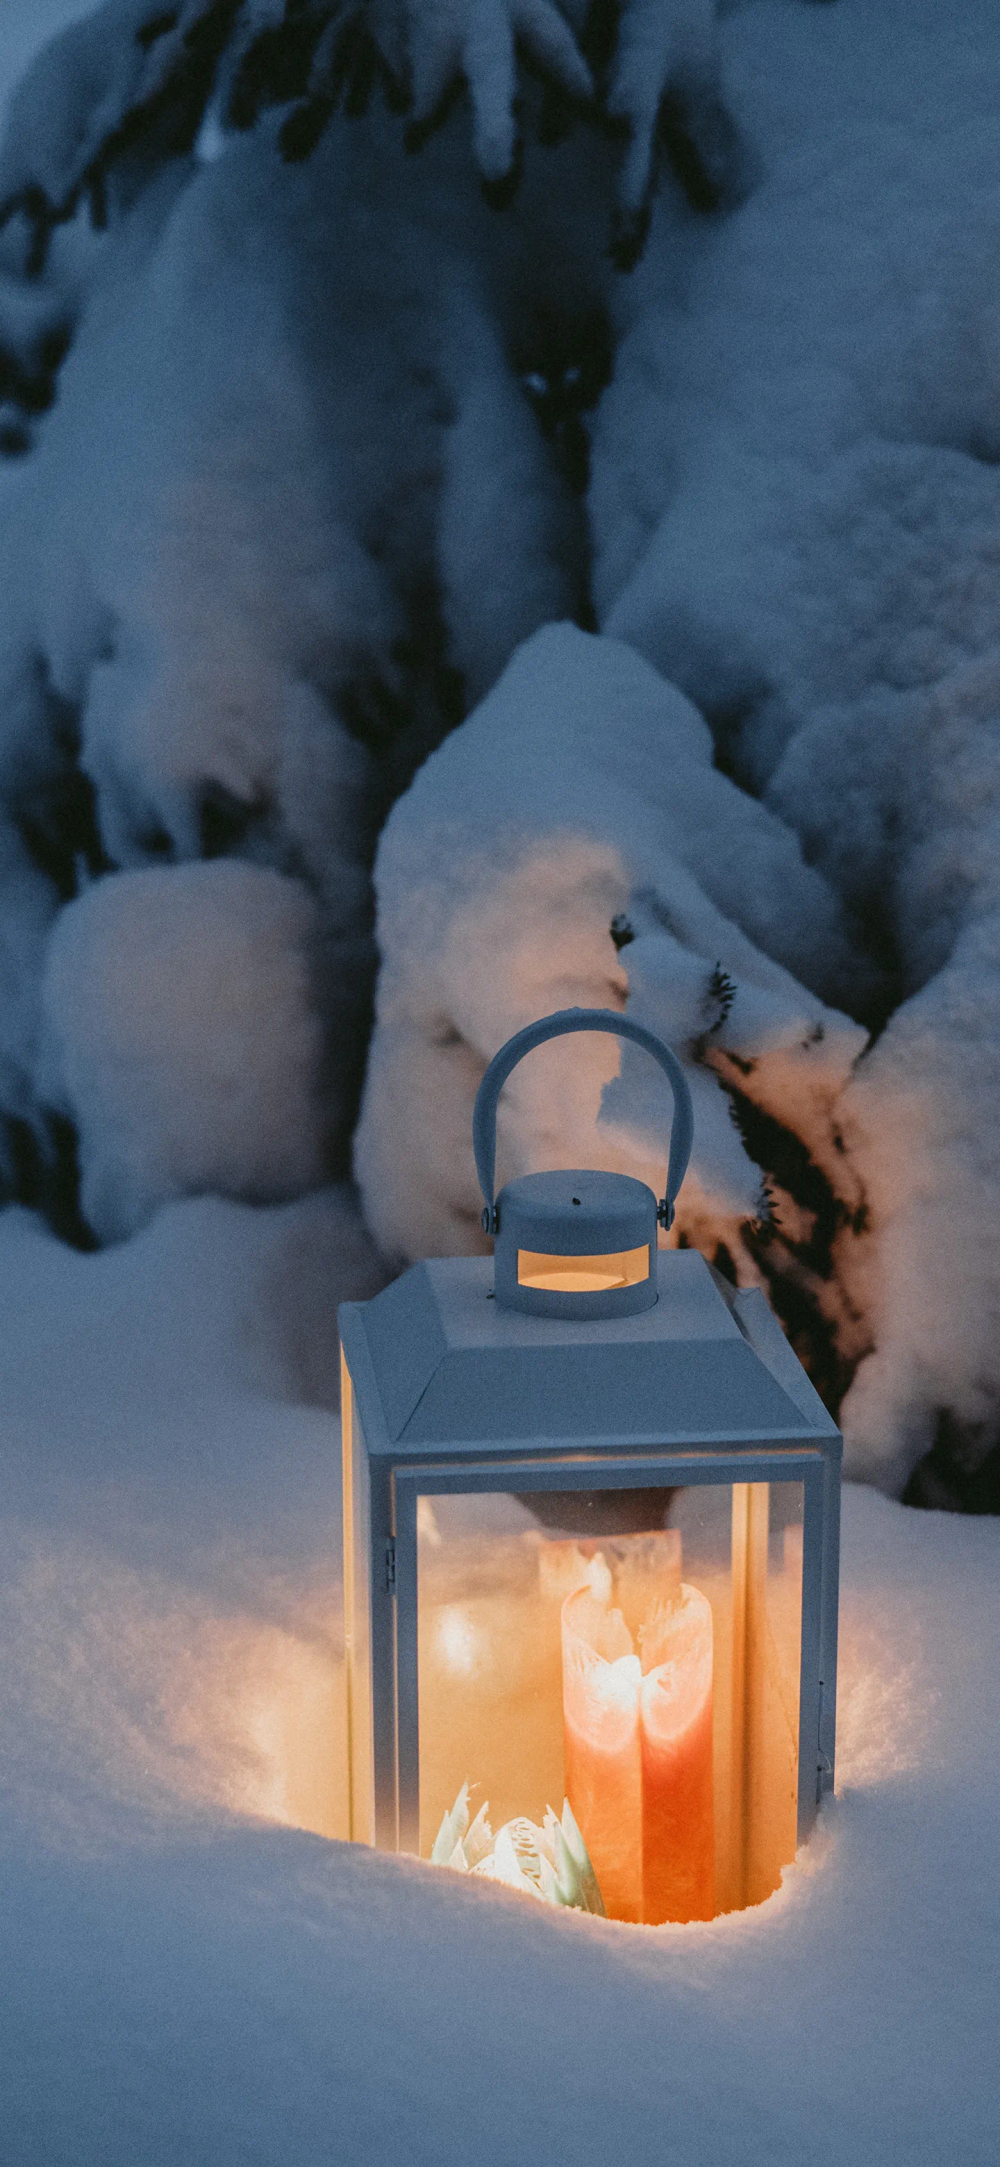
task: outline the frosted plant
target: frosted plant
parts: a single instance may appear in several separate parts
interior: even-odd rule
[[[620,202],[640,242],[645,240],[659,151],[665,144],[672,149],[674,167],[695,207],[708,209],[733,198],[745,180],[745,163],[739,136],[720,94],[718,28],[715,0],[680,0],[666,7],[661,0],[625,0],[607,92],[607,111],[623,123],[627,141],[620,177]]]
[[[605,1908],[587,1849],[567,1799],[560,1820],[549,1806],[541,1828],[523,1816],[509,1821],[494,1835],[488,1819],[488,1802],[483,1802],[470,1826],[468,1794],[469,1785],[464,1783],[452,1809],[444,1815],[431,1852],[431,1862],[509,1886],[558,1907],[577,1909],[603,1918]]]
[[[303,884],[264,867],[224,859],[214,862],[127,872],[96,882],[58,916],[45,958],[40,1088],[44,1104],[72,1120],[79,1142],[82,1212],[86,1223],[104,1243],[125,1237],[175,1197],[212,1192],[272,1203],[320,1186],[332,1160],[328,1125],[338,1103],[323,1069],[331,1011],[319,978],[321,951],[316,903]]]
[[[268,103],[288,107],[281,143],[287,158],[308,157],[341,104],[349,115],[365,111],[374,85],[380,84],[390,106],[409,114],[409,142],[416,148],[439,123],[463,86],[469,91],[477,159],[485,182],[496,185],[515,172],[524,63],[549,84],[549,129],[594,102],[628,143],[622,170],[622,207],[644,230],[658,146],[666,144],[693,199],[710,208],[739,183],[741,153],[719,91],[715,0],[625,0],[621,11],[571,0],[380,0],[183,0],[166,8],[151,0],[107,0],[104,6],[51,41],[15,98],[0,161],[0,219],[19,209],[34,222],[41,253],[52,224],[70,216],[83,198],[101,224],[112,202],[165,160],[192,152],[213,96],[223,119],[246,127]]]
[[[535,136],[573,117],[581,79],[550,8],[530,17],[550,87],[528,91],[519,223],[481,209],[471,135],[496,180],[510,148],[512,11],[496,8],[481,47],[473,8],[370,4],[348,12],[235,5],[144,13],[115,4],[43,55],[13,109],[3,162],[10,370],[44,404],[48,329],[81,325],[35,457],[4,482],[0,665],[5,913],[0,1068],[11,1165],[33,1150],[46,930],[80,881],[116,865],[237,852],[305,887],[325,958],[331,1092],[348,1130],[371,962],[367,877],[373,827],[419,755],[496,676],[517,640],[580,604],[578,522],[516,383],[531,322],[556,288],[572,315],[608,300],[610,273],[592,243],[611,198],[608,122],[623,116],[618,196],[640,227],[667,124],[683,131],[721,51],[731,107],[759,178],[750,202],[723,223],[660,214],[642,268],[614,292],[617,364],[597,417],[589,514],[602,642],[592,645],[593,719],[576,736],[544,671],[545,727],[533,736],[503,702],[425,772],[384,837],[379,873],[384,964],[357,1160],[373,1219],[397,1255],[479,1245],[467,1118],[481,1066],[506,1032],[560,998],[626,1002],[682,1045],[698,1098],[699,1138],[683,1234],[774,1280],[798,1335],[819,1316],[836,1396],[861,1362],[845,1411],[852,1467],[898,1489],[936,1434],[971,1477],[1000,1426],[996,1017],[997,285],[1000,202],[991,93],[1000,51],[993,5],[964,0],[958,38],[930,0],[727,10],[632,0],[602,47],[574,4],[557,11],[594,81],[595,103],[540,185]],[[608,1163],[656,1167],[661,1117],[630,1053],[615,1067],[586,1064],[561,1104],[545,1061],[510,1093],[506,1142],[514,1168],[596,1146]],[[600,661],[640,652],[709,718],[715,743],[678,696],[635,728],[619,705],[609,752]],[[88,200],[110,229],[77,258],[81,218],[43,286],[30,237]],[[360,201],[381,207],[380,242],[340,252]],[[379,97],[347,127],[375,81],[410,110],[415,159]],[[209,112],[225,153],[208,174],[192,153]],[[469,112],[433,129],[465,72]],[[386,1143],[395,1125],[414,1147],[402,1169]],[[782,1223],[763,1254],[770,1188]],[[224,132],[262,115],[248,147]]]
[[[22,276],[18,251],[9,251],[7,268],[0,255],[0,459],[24,452],[34,439],[39,419],[52,404],[58,371],[79,316],[82,290],[94,250],[88,236],[81,249],[74,246],[79,237],[74,231],[72,245],[63,233],[51,252],[44,276],[28,280]]]
[[[761,1165],[746,1152],[730,1116],[730,1092],[805,1138],[832,1180],[851,1182],[835,1143],[837,1103],[866,1034],[828,1003],[855,969],[838,904],[782,822],[713,769],[708,729],[689,702],[625,647],[564,625],[545,627],[523,646],[481,706],[427,761],[383,829],[376,861],[377,927],[381,964],[355,1165],[368,1221],[387,1254],[405,1257],[477,1251],[485,1246],[471,1142],[472,1102],[485,1065],[508,1036],[538,1015],[573,1004],[627,1009],[672,1044],[686,1061],[695,1102],[694,1157],[678,1206],[678,1229],[712,1254],[719,1242],[739,1247],[741,1227],[767,1216]],[[553,1165],[600,1165],[662,1184],[670,1100],[651,1063],[597,1035],[539,1049],[515,1074],[502,1097],[498,1126],[501,1179]]]
[[[107,215],[106,183],[99,155],[101,144],[121,129],[123,120],[151,71],[150,46],[142,28],[153,12],[145,0],[105,0],[105,4],[62,30],[45,45],[10,98],[0,156],[0,216],[6,221],[18,210],[37,226],[40,244],[47,245],[47,222],[53,213],[70,218],[82,198],[93,208],[99,225]],[[150,137],[150,155],[157,160],[191,144]]]
[[[0,796],[21,884],[42,869],[30,910],[51,918],[88,866],[92,872],[239,853],[302,883],[317,921],[309,963],[323,992],[331,1125],[343,1157],[353,1116],[371,980],[369,864],[376,822],[413,765],[535,625],[578,604],[580,515],[506,358],[507,322],[475,242],[492,215],[453,184],[464,152],[449,139],[412,167],[389,123],[373,121],[353,138],[332,130],[309,167],[281,165],[264,128],[188,178],[168,170],[110,232],[38,451],[10,475],[0,510]],[[6,1108],[20,1116],[37,1049],[39,976],[33,959],[0,1024],[14,1069]],[[33,806],[60,803],[63,840],[45,848]]]
[[[552,143],[583,114],[591,131],[584,155],[552,177],[570,207],[594,150],[593,127],[626,140],[614,252],[623,265],[635,261],[648,228],[659,156],[668,151],[692,202],[709,209],[737,192],[743,177],[741,149],[719,95],[714,0],[628,0],[622,13],[549,0],[328,0],[193,0],[161,8],[149,0],[108,0],[47,44],[14,94],[0,151],[0,290],[0,454],[25,448],[72,334],[100,252],[94,241],[169,169],[177,187],[190,177],[196,155],[218,153],[229,128],[249,128],[268,105],[283,108],[278,144],[285,159],[307,160],[339,110],[353,120],[368,108],[376,81],[392,113],[408,112],[407,146],[417,151],[439,131],[463,87],[470,93],[472,148],[491,200],[506,202],[522,168],[517,115],[526,115],[530,135]],[[590,231],[590,248],[602,256],[608,197]],[[599,29],[591,68],[576,39]]]
[[[881,1032],[841,1103],[840,1136],[860,1187],[867,1234],[836,1234],[829,1263],[857,1320],[852,1355],[867,1354],[843,1408],[849,1468],[898,1491],[936,1436],[959,1493],[1000,1432],[1000,1171],[993,1111],[1000,1083],[997,791],[1000,640],[997,323],[1000,184],[992,94],[1000,59],[996,10],[963,0],[960,36],[932,0],[874,8],[846,0],[837,9],[749,9],[724,25],[726,80],[761,176],[751,202],[698,247],[682,292],[655,230],[646,267],[647,303],[622,342],[597,429],[591,502],[600,621],[681,684],[713,718],[725,763],[793,826],[890,977],[873,1014]]]
[[[255,136],[177,191],[173,175],[144,197],[109,248],[37,459],[19,474],[4,509],[9,569],[1,630],[15,669],[32,653],[59,696],[82,710],[84,761],[98,789],[104,841],[116,862],[136,862],[169,846],[185,857],[202,849],[194,791],[211,782],[252,820],[274,779],[274,741],[289,692],[307,684],[330,701],[350,681],[357,735],[389,743],[413,645],[434,640],[436,586],[443,618],[441,664],[461,671],[474,698],[529,628],[574,600],[580,556],[575,513],[504,356],[516,328],[496,305],[461,198],[454,202],[455,159],[411,171],[386,127],[349,139],[334,133],[311,169],[272,167],[268,142]]]

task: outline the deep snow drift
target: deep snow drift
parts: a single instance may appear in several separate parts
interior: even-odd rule
[[[334,1301],[378,1284],[348,1199],[332,1196],[268,1211],[208,1200],[171,1206],[134,1242],[92,1258],[76,1257],[24,1213],[0,1221],[3,1633],[0,1717],[5,1945],[0,2072],[5,2157],[17,2166],[310,2167],[329,2159],[452,2167],[537,2159],[567,2167],[626,2157],[638,2167],[878,2159],[889,2167],[982,2167],[995,2145],[996,1939],[1000,1916],[993,1761],[983,1747],[1000,1722],[1000,1532],[995,1521],[915,1513],[857,1488],[846,1492],[838,1798],[778,1894],[758,1909],[707,1925],[642,1929],[593,1922],[433,1868],[332,1842],[343,1816]]]

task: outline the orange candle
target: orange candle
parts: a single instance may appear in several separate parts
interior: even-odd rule
[[[638,1923],[642,1917],[642,1808],[639,1710],[641,1665],[620,1610],[610,1608],[587,1587],[566,1598],[562,1611],[564,1730],[566,1793],[591,1859],[608,1917]]]
[[[683,1583],[679,1604],[659,1606],[640,1636],[643,1673],[640,1701],[642,1796],[643,1916],[645,1924],[711,1919],[714,1915],[713,1705],[712,1612],[705,1595]]]
[[[675,1554],[665,1548],[657,1585],[637,1569],[650,1559],[621,1558],[616,1590],[637,1627],[639,1655],[621,1608],[612,1608],[612,1574],[602,1554],[588,1561],[590,1584],[568,1595],[562,1605],[564,1739],[566,1792],[592,1861],[609,1918],[650,1924],[712,1918],[715,1914],[713,1772],[713,1654],[711,1606],[703,1593],[680,1580],[679,1543]]]

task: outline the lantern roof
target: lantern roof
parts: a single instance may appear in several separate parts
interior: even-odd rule
[[[493,1258],[434,1259],[412,1266],[370,1302],[341,1304],[338,1321],[369,1453],[393,1456],[559,1446],[626,1448],[644,1443],[742,1446],[809,1442],[839,1454],[840,1434],[792,1351],[761,1292],[733,1289],[696,1251],[670,1251],[656,1256],[658,1295],[655,1305],[640,1314],[593,1322],[529,1316],[503,1308],[493,1297]]]

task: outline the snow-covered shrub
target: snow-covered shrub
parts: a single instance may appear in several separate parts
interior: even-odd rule
[[[65,245],[54,251],[43,279],[29,281],[22,276],[22,249],[15,242],[0,250],[0,458],[11,458],[29,449],[38,417],[50,408],[54,395],[56,374],[70,340],[79,307],[79,268],[68,262]]]
[[[4,488],[1,802],[10,893],[2,1086],[21,1141],[36,1114],[41,960],[47,929],[85,873],[227,853],[298,885],[307,983],[317,998],[322,1153],[350,1130],[371,973],[368,866],[376,826],[420,759],[544,621],[583,614],[584,550],[559,458],[585,471],[549,396],[582,325],[610,309],[621,347],[598,417],[590,508],[600,642],[528,647],[492,702],[432,760],[386,829],[379,871],[384,970],[357,1162],[380,1236],[398,1254],[478,1242],[466,1123],[477,1073],[505,1032],[561,998],[626,1000],[689,1051],[702,1124],[683,1233],[769,1279],[802,1343],[815,1319],[834,1397],[861,1361],[845,1410],[853,1467],[897,1488],[936,1433],[972,1466],[997,1434],[1000,1174],[990,1143],[998,1074],[993,814],[998,636],[996,270],[1000,193],[992,100],[1000,39],[988,0],[963,0],[960,36],[931,0],[841,0],[836,10],[754,3],[727,11],[720,50],[736,133],[718,100],[714,10],[703,0],[626,0],[616,46],[573,1],[369,0],[345,13],[199,0],[152,18],[117,0],[27,86],[1,167],[22,242],[87,197],[110,224],[77,282],[79,330],[36,451]],[[570,1094],[518,1079],[507,1142],[515,1164],[586,1155],[656,1169],[660,1110],[629,1054],[618,1077],[610,1041]],[[658,152],[688,130],[688,199],[708,201],[712,142],[731,202],[741,139],[757,182],[745,207],[709,226],[668,191],[632,282],[616,281],[603,252],[616,191],[635,256]],[[476,173],[514,185],[518,35],[549,86],[524,98],[524,173],[515,214],[483,207]],[[71,1112],[87,1031],[54,1004],[44,1058],[58,1106]],[[599,126],[540,149],[579,113],[588,66]],[[66,921],[119,942],[118,902]],[[763,1174],[780,1194],[778,1235],[758,1235]],[[7,260],[13,321],[29,266]],[[240,147],[224,132],[278,105]],[[661,672],[642,688],[620,642]],[[472,112],[439,124],[464,80]],[[556,677],[585,689],[569,716]],[[31,301],[17,338],[31,370]]]
[[[644,246],[660,169],[666,159],[691,203],[703,210],[736,200],[748,177],[742,146],[721,94],[715,0],[623,0],[622,7],[593,7],[581,0],[365,0],[333,9],[323,0],[190,0],[174,9],[152,0],[107,0],[48,41],[12,94],[0,148],[0,296],[0,456],[27,448],[35,418],[51,401],[53,377],[75,327],[103,234],[170,165],[185,173],[194,158],[218,156],[228,128],[249,129],[269,106],[283,109],[278,144],[285,160],[308,160],[338,111],[356,119],[376,100],[406,121],[406,147],[422,150],[465,92],[471,116],[471,148],[489,199],[499,205],[516,192],[523,162],[521,132],[553,144],[581,122],[599,127],[614,145],[618,196],[610,226],[608,197],[598,221],[619,264],[631,264]]]
[[[557,466],[582,483],[586,441],[560,408],[560,383],[584,377],[569,404],[595,397],[608,364],[599,318],[610,275],[604,253],[618,147],[592,136],[567,155],[553,145],[597,93],[628,153],[620,174],[626,252],[642,236],[660,148],[686,159],[689,192],[711,202],[734,180],[738,158],[718,95],[714,0],[629,0],[619,32],[541,0],[364,6],[343,17],[256,0],[192,0],[175,11],[110,0],[47,46],[12,99],[0,159],[5,284],[0,306],[11,396],[9,449],[27,442],[65,344],[74,340],[37,452],[6,490],[0,539],[0,795],[7,856],[3,1103],[7,1191],[37,1196],[55,1127],[37,1097],[39,955],[48,928],[83,876],[234,850],[303,883],[317,913],[308,973],[321,1001],[331,1164],[342,1161],[354,1106],[372,977],[366,866],[379,817],[420,756],[492,680],[525,632],[585,601],[580,520]],[[529,111],[527,168],[518,218],[484,209],[475,180],[514,177],[515,112]],[[120,940],[122,903],[88,917],[88,941]],[[220,132],[277,103],[285,109],[242,146]],[[361,123],[375,76],[393,107],[410,101],[408,136],[377,99]],[[542,70],[549,88],[522,101],[518,54]],[[472,119],[440,123],[464,81]],[[142,1215],[143,1180],[133,1171],[118,1184]],[[97,1211],[102,1232],[127,1225],[118,1205]],[[46,1053],[60,1104],[73,1099]],[[83,1127],[96,1150],[93,1093]]]
[[[180,121],[172,134],[150,116],[146,126],[130,130],[121,141],[120,129],[149,67],[150,41],[143,28],[155,13],[146,0],[106,0],[49,38],[11,94],[0,152],[0,218],[18,214],[43,225],[47,214],[72,215],[78,200],[89,201],[97,225],[131,198],[144,179],[170,156],[189,151],[193,144]],[[99,173],[94,168],[95,152],[113,132],[120,132],[113,157],[107,157]],[[211,86],[210,64],[203,67],[205,97]],[[170,10],[159,9],[161,23]]]
[[[135,32],[149,8],[130,0],[112,2],[62,31],[45,44],[9,97],[0,148],[0,457],[26,451],[54,395],[58,369],[78,324],[84,299],[103,252],[103,226],[109,210],[116,215],[159,170],[167,146],[158,130],[116,160],[102,189],[67,199],[64,180],[98,115],[106,119],[131,72]],[[53,227],[50,208],[56,204],[64,213]],[[5,19],[0,37],[0,59],[8,27]]]
[[[377,935],[382,967],[355,1160],[367,1220],[386,1253],[404,1258],[485,1248],[471,1138],[472,1103],[485,1065],[508,1036],[535,1017],[569,1005],[625,1008],[676,1047],[689,1064],[696,1119],[692,1165],[678,1205],[677,1235],[708,1249],[738,1243],[741,1225],[768,1217],[760,1168],[742,1148],[718,1074],[768,1115],[794,1127],[822,1165],[837,1165],[834,1108],[866,1034],[820,998],[838,994],[853,971],[838,902],[783,822],[712,768],[710,733],[692,705],[624,645],[562,625],[545,627],[523,646],[475,714],[428,759],[384,826],[376,861]],[[662,1194],[670,1093],[647,1056],[598,1035],[538,1049],[510,1080],[500,1106],[501,1179],[546,1167],[597,1164],[638,1174]]]
[[[52,226],[88,199],[98,223],[164,159],[190,154],[204,125],[249,127],[268,105],[284,107],[282,150],[288,159],[308,158],[340,107],[350,116],[366,112],[376,85],[391,110],[408,116],[408,142],[416,149],[442,124],[463,89],[468,95],[476,160],[487,187],[504,188],[516,180],[528,71],[547,85],[541,130],[551,138],[584,110],[597,111],[625,146],[619,179],[623,211],[644,231],[661,154],[666,152],[692,200],[708,208],[736,192],[743,174],[740,145],[720,92],[716,0],[623,0],[620,6],[591,5],[591,0],[368,0],[335,7],[322,0],[185,0],[169,9],[152,0],[107,0],[47,45],[16,96],[0,161],[0,219],[15,206],[33,220],[43,249]]]
[[[1000,164],[995,109],[1000,27],[988,0],[965,0],[957,14],[924,0],[845,0],[830,10],[751,6],[726,26],[727,77],[737,116],[755,148],[761,181],[748,204],[677,266],[654,233],[596,436],[593,498],[596,590],[602,627],[646,655],[702,706],[730,770],[790,824],[889,973],[888,1020],[842,1101],[842,1137],[864,1193],[870,1237],[835,1239],[833,1261],[871,1350],[842,1409],[852,1468],[896,1489],[942,1430],[968,1468],[994,1443],[1000,1418],[1000,1173],[994,1113],[1000,1091],[998,837],[1000,674]]]
[[[282,166],[263,128],[203,168],[170,167],[111,232],[38,449],[6,482],[0,608],[0,786],[15,850],[25,833],[24,802],[87,781],[65,840],[63,885],[37,891],[43,916],[71,894],[76,856],[97,870],[239,852],[304,883],[317,906],[325,983],[327,1132],[343,1157],[353,1116],[371,976],[368,866],[377,822],[418,759],[498,673],[514,645],[538,624],[580,606],[584,587],[580,512],[507,355],[532,336],[537,292],[553,284],[576,307],[565,273],[538,262],[532,279],[517,280],[503,254],[484,255],[481,237],[496,230],[469,179],[461,133],[412,162],[385,117],[330,132],[308,166]],[[6,1026],[20,1097],[31,1096],[36,1028],[29,985],[9,1008]]]
[[[316,906],[304,886],[264,867],[221,861],[121,873],[95,883],[60,914],[47,951],[43,997],[45,1028],[41,1081],[45,1102],[71,1116],[79,1136],[82,1212],[99,1239],[112,1242],[144,1223],[161,1203],[186,1194],[212,1192],[271,1202],[320,1186],[327,1166],[322,1004],[310,974],[310,951],[320,945]]]

